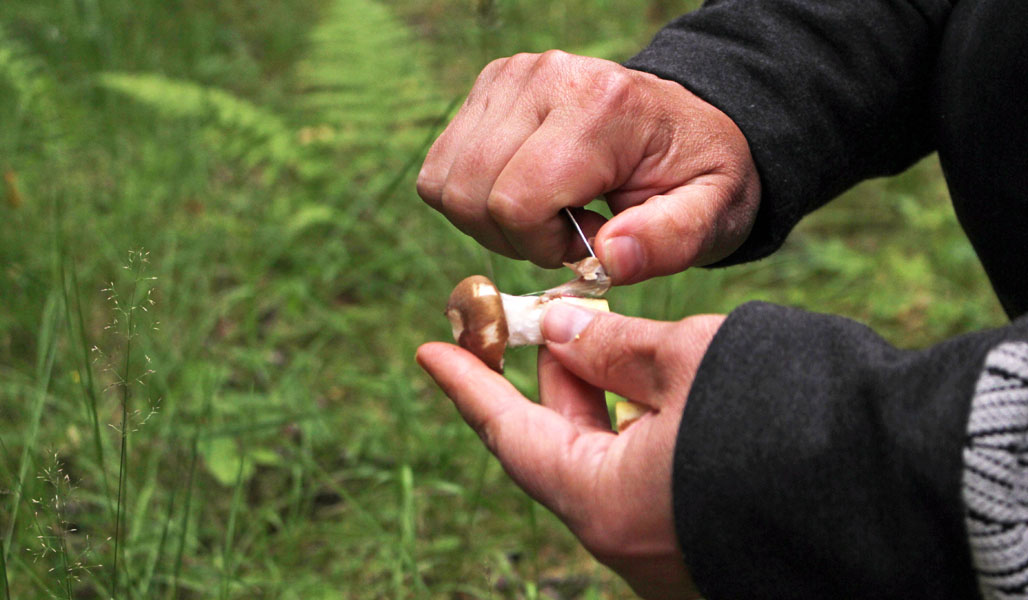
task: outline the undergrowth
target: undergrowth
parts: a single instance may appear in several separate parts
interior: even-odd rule
[[[417,343],[450,336],[440,308],[454,283],[472,272],[486,273],[511,292],[527,292],[554,285],[565,276],[487,254],[419,201],[412,187],[423,154],[486,61],[511,52],[561,47],[617,60],[628,58],[675,9],[660,0],[639,6],[581,0],[497,2],[335,0],[200,4],[139,0],[51,3],[0,2],[0,472],[0,598],[622,598],[626,588],[581,551],[560,524],[520,493],[412,361]],[[842,314],[867,322],[900,346],[918,346],[1001,321],[999,309],[951,212],[934,158],[898,178],[865,184],[803,223],[776,257],[730,270],[698,270],[610,293],[612,307],[625,314],[671,320],[760,299]],[[534,352],[511,352],[507,376],[528,395],[535,389]]]

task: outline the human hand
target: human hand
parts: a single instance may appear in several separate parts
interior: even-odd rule
[[[418,192],[427,203],[444,214],[455,226],[495,252],[552,267],[584,257],[586,251],[561,213],[563,207],[579,207],[604,194],[615,217],[605,224],[602,215],[580,210],[578,218],[587,236],[595,236],[595,251],[616,284],[627,284],[713,262],[729,255],[746,239],[755,217],[760,191],[759,179],[745,138],[729,117],[676,83],[604,60],[551,51],[541,54],[521,54],[493,61],[482,71],[460,111],[430,149],[418,178]]]
[[[432,376],[519,486],[555,513],[594,556],[620,574],[644,598],[698,597],[677,544],[671,504],[671,460],[682,412],[698,365],[724,317],[720,315],[696,316],[677,322],[658,322],[593,311],[560,303],[548,308],[542,326],[547,345],[540,348],[538,374],[541,405],[527,400],[505,379],[468,352],[451,344],[429,343],[418,349],[417,361]],[[649,407],[653,410],[618,435],[611,430],[604,394],[605,389]]]

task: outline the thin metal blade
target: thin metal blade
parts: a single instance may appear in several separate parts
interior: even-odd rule
[[[565,265],[575,271],[578,276],[576,279],[546,291],[544,296],[573,296],[599,298],[603,296],[611,286],[611,282],[605,270],[595,254],[592,247],[570,209],[565,207],[565,212],[588,250],[590,257],[573,264],[565,263]]]
[[[564,210],[569,219],[573,225],[579,236],[585,245],[589,254],[594,258],[596,257],[592,247],[580,226],[574,216],[569,207],[565,207]]]

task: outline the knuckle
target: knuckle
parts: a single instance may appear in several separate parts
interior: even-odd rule
[[[476,98],[481,97],[488,97],[484,90],[493,89],[504,89],[505,86],[509,86],[520,80],[526,73],[530,72],[538,55],[527,53],[519,53],[508,57],[494,60],[485,67],[477,79],[472,91]]]
[[[441,204],[444,211],[449,215],[464,215],[473,212],[472,208],[475,204],[472,196],[467,190],[453,182],[448,180],[441,193]]]
[[[416,182],[416,189],[419,196],[431,207],[439,210],[442,205],[441,201],[442,189],[441,185],[429,175],[427,169],[423,169],[419,175]]]
[[[486,209],[489,216],[506,230],[517,233],[537,232],[549,218],[549,214],[543,214],[540,207],[529,199],[511,194],[501,190],[493,189],[486,200]]]
[[[509,58],[500,58],[492,61],[485,66],[477,77],[462,107],[463,110],[470,106],[475,106],[488,101],[489,95],[489,91],[493,86],[500,74],[504,72],[509,61]]]
[[[496,80],[498,76],[506,70],[511,58],[506,57],[492,60],[482,70],[477,77],[469,95],[469,99],[481,95],[483,89],[492,85]]]
[[[544,208],[527,197],[515,196],[494,189],[488,197],[486,208],[489,220],[500,230],[519,256],[545,268],[556,268],[560,266],[565,252],[564,243],[559,236],[553,234],[554,229],[559,230],[563,226],[551,221],[552,216]]]
[[[571,55],[559,50],[550,50],[541,54],[533,55],[534,59],[530,72],[530,76],[533,83],[537,85],[549,87],[553,84],[555,77],[560,77],[562,73],[566,70]]]
[[[608,112],[624,110],[627,103],[630,98],[635,86],[634,78],[627,70],[619,67],[601,69],[590,77],[590,93],[592,102],[602,112]]]
[[[465,233],[472,235],[481,228],[481,211],[474,199],[467,191],[456,186],[448,184],[444,189],[441,198],[441,205],[440,212],[458,228]]]
[[[535,53],[522,52],[512,55],[504,65],[504,71],[515,72],[529,71],[535,67],[539,60],[540,55]]]
[[[497,74],[503,70],[510,60],[509,56],[490,61],[483,69],[476,80],[476,87],[480,84],[486,84],[492,82],[495,78]]]
[[[449,168],[447,185],[457,185],[461,188],[486,184],[494,175],[495,165],[491,165],[490,138],[478,138],[473,134],[465,136],[462,149],[454,153],[453,161]]]
[[[523,201],[504,192],[493,189],[486,201],[486,207],[489,215],[497,222],[509,228],[519,229],[531,222],[530,212]]]
[[[546,51],[539,55],[538,62],[539,67],[544,69],[553,68],[559,68],[566,64],[571,55],[563,51],[556,49],[552,49]]]

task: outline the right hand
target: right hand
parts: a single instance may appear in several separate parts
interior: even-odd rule
[[[587,236],[595,236],[595,251],[616,284],[627,284],[717,261],[738,248],[748,235],[756,214],[760,192],[759,178],[745,138],[731,119],[678,84],[607,61],[552,51],[542,54],[522,54],[494,61],[483,70],[460,111],[431,148],[418,178],[418,192],[427,203],[444,214],[455,226],[495,252],[551,268],[586,256],[584,245],[573,235],[562,209],[582,206],[604,194],[615,216],[608,223],[598,214],[581,210],[578,218]]]

